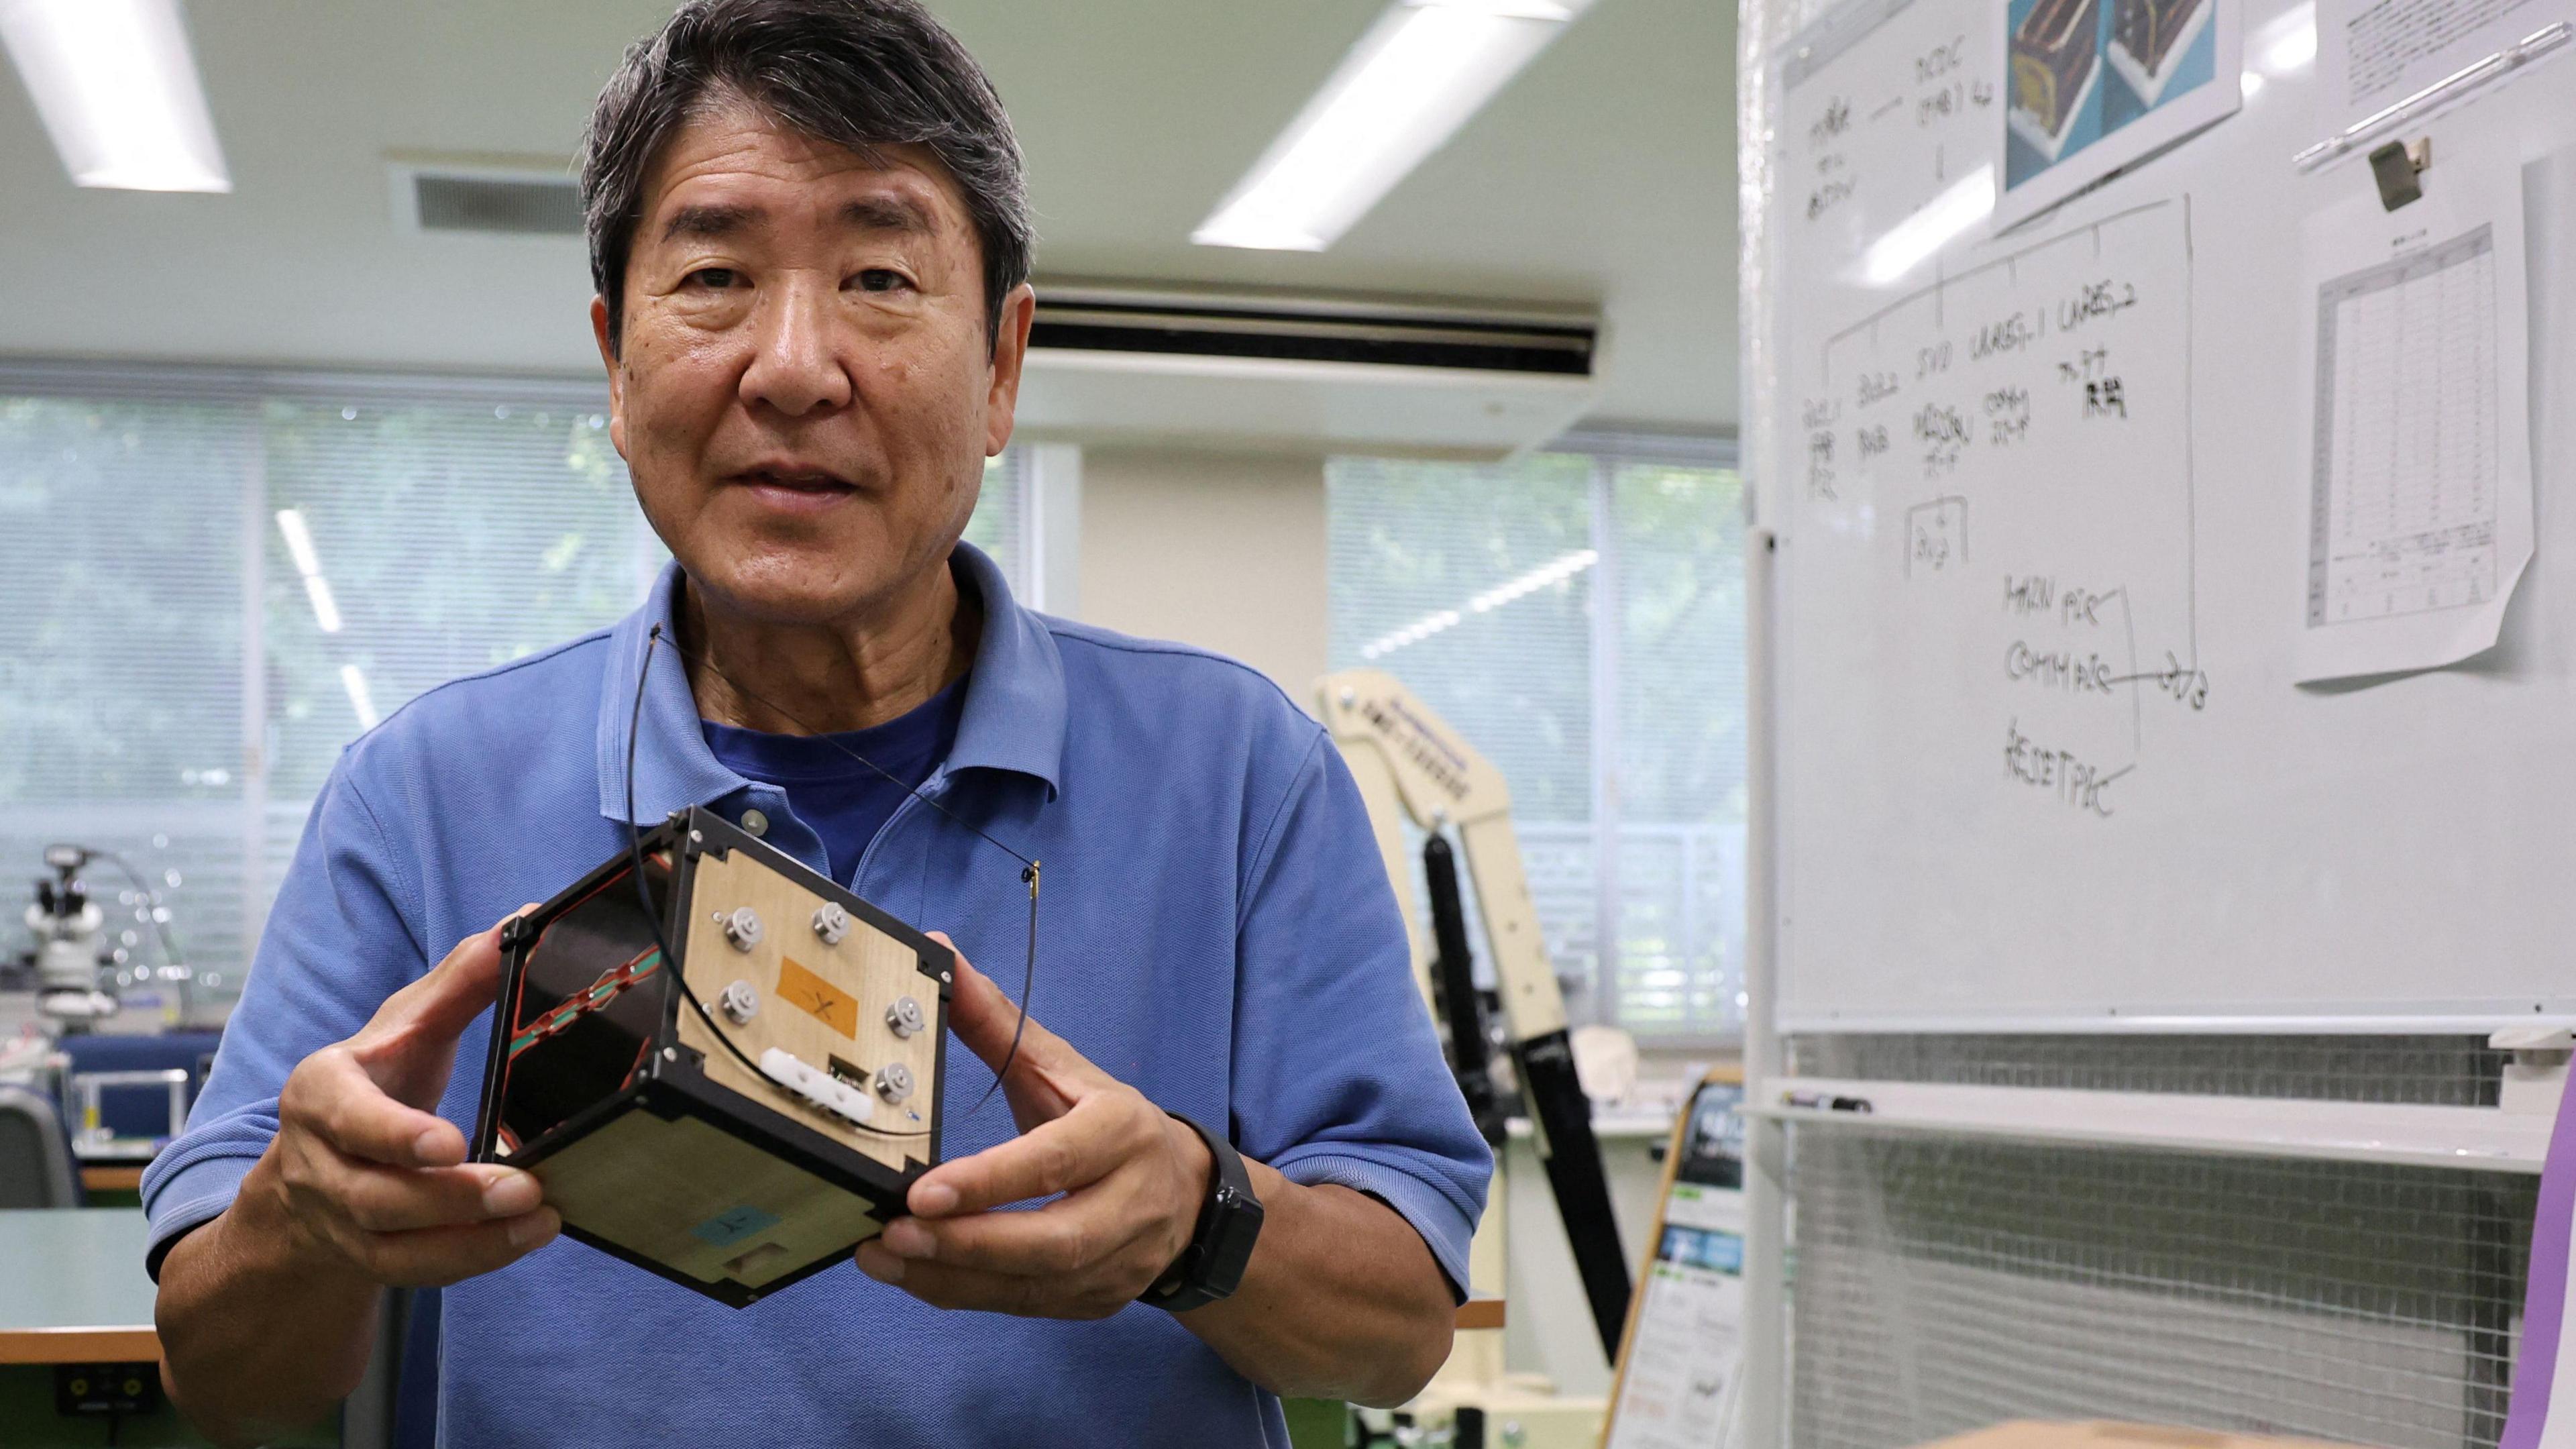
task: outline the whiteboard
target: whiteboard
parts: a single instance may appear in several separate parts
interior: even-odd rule
[[[2373,184],[2359,157],[2302,177],[2289,158],[2333,129],[2310,64],[2267,75],[2234,115],[2033,222],[1970,228],[1909,269],[1887,251],[1921,242],[1923,219],[2001,160],[2002,0],[1857,0],[1774,52],[1761,84],[1748,261],[1758,522],[1779,538],[1774,593],[1778,1020],[1783,1030],[2454,1030],[2576,1018],[2576,521],[2555,495],[2570,466],[2564,414],[2575,401],[2576,65],[2546,62],[2405,133],[2433,138],[2427,193],[2442,186],[2444,160],[2500,147],[2523,163],[2536,545],[2493,650],[2460,666],[2359,685],[2298,686],[2291,661],[2306,584],[2309,452],[2303,443],[2301,229],[2308,215]],[[2311,12],[2258,0],[2239,17],[2249,64]],[[1753,0],[1748,35],[1786,7]]]

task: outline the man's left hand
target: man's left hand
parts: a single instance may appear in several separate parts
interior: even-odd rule
[[[1214,1166],[1198,1135],[1031,1019],[1002,1087],[1023,1135],[925,1174],[907,1194],[911,1216],[899,1218],[856,1251],[861,1270],[934,1306],[1066,1319],[1100,1319],[1123,1309],[1167,1270],[1192,1239]],[[949,1022],[961,1041],[998,1072],[1009,1050],[1020,1013],[996,986],[957,954]],[[1006,1204],[1062,1194],[1054,1201],[1027,1211],[994,1211]]]

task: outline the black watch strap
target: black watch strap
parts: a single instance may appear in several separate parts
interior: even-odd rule
[[[1212,1161],[1209,1192],[1201,1208],[1191,1242],[1160,1278],[1147,1288],[1137,1301],[1178,1314],[1230,1296],[1238,1287],[1260,1231],[1263,1212],[1241,1156],[1223,1136],[1186,1117],[1171,1113],[1172,1118],[1190,1127],[1208,1147]]]

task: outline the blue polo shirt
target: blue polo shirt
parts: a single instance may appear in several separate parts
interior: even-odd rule
[[[1491,1165],[1448,1073],[1410,972],[1406,934],[1358,793],[1323,730],[1254,670],[1203,652],[1047,618],[1017,607],[991,560],[961,544],[951,565],[985,603],[985,621],[952,746],[921,788],[944,807],[1046,865],[1033,1016],[1166,1109],[1229,1127],[1240,1150],[1304,1184],[1342,1184],[1381,1198],[1413,1225],[1456,1286]],[[452,1446],[778,1443],[805,1445],[1286,1445],[1279,1407],[1166,1313],[1136,1306],[1094,1323],[937,1311],[842,1264],[738,1311],[565,1238],[500,1271],[445,1289],[437,1334],[438,1439]],[[146,1172],[156,1266],[171,1240],[223,1210],[276,1130],[277,1093],[296,1062],[358,1030],[389,995],[522,902],[546,899],[625,845],[625,731],[648,626],[671,621],[675,571],[618,627],[425,693],[347,749],[317,802],[190,1128]],[[923,929],[942,929],[1010,991],[1018,991],[1027,904],[1017,865],[937,810],[907,798],[879,830],[849,879],[855,892]],[[647,823],[689,804],[766,814],[768,840],[822,870],[824,846],[779,788],[737,775],[711,751],[682,672],[666,653],[650,673],[636,753],[635,810]],[[945,1103],[951,1156],[991,1147],[1015,1131],[1000,1100],[971,1113],[992,1075],[971,1053],[952,1051]],[[463,1037],[439,1113],[470,1132],[490,1013]]]

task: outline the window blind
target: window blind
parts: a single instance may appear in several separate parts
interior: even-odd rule
[[[1744,719],[1742,537],[1736,475],[1702,447],[1680,453],[1600,438],[1496,466],[1344,457],[1327,464],[1333,667],[1384,667],[1421,695],[1505,774],[1545,941],[1576,1019],[1612,1021],[1648,1037],[1706,1037],[1740,1029],[1744,819]],[[1489,958],[1471,910],[1471,945],[1484,976]]]
[[[12,621],[0,652],[0,910],[13,923],[28,901],[44,844],[63,840],[118,850],[153,879],[217,1010],[235,993],[313,798],[345,744],[424,690],[610,624],[636,606],[666,554],[643,520],[607,432],[603,389],[528,381],[22,365],[0,368],[0,510],[19,545],[19,566],[0,577],[0,603]],[[968,534],[1016,580],[1022,562],[1020,468],[1009,453],[990,467]],[[132,891],[108,871],[91,872],[138,964],[156,959]]]

